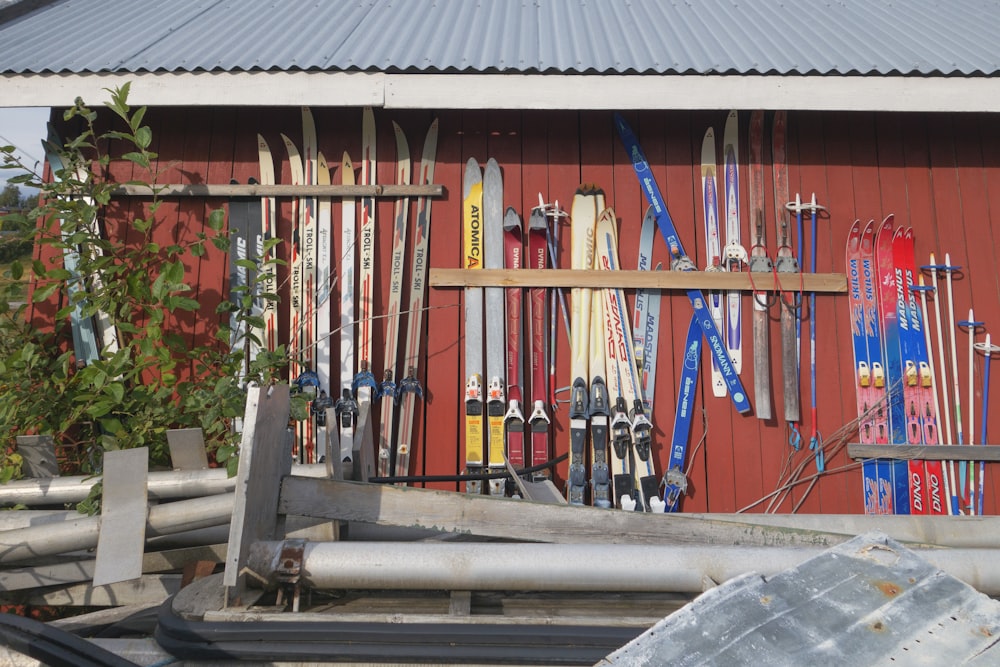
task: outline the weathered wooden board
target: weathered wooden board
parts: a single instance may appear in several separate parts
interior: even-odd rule
[[[235,501],[223,584],[227,589],[227,600],[232,603],[239,599],[244,589],[244,577],[241,573],[249,547],[254,541],[278,537],[278,496],[281,477],[291,471],[292,457],[286,433],[289,415],[289,386],[283,384],[266,387],[252,386],[248,389],[247,403],[235,493]]]
[[[988,446],[922,445],[871,445],[851,442],[848,446],[848,456],[855,459],[866,459],[875,458],[905,460],[912,459],[925,460],[982,461],[993,462],[1000,461],[1000,447]]]
[[[658,515],[485,497],[406,487],[396,487],[288,476],[283,482],[278,512],[385,525],[429,528],[446,532],[529,541],[570,543],[699,544],[732,544],[786,546],[828,546],[840,543],[853,536],[828,532],[707,520],[693,521],[664,514]]]
[[[610,288],[686,289],[740,290],[767,289],[761,285],[753,286],[747,273],[688,271],[655,271],[619,270],[610,275],[608,271],[594,270],[544,269],[486,269],[430,268],[429,273],[429,284],[433,287],[499,286],[510,287],[522,286]],[[846,274],[804,274],[775,274],[783,291],[814,291],[820,293],[846,293]]]

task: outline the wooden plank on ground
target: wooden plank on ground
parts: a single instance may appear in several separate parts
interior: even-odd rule
[[[237,604],[245,588],[245,575],[241,574],[251,544],[258,540],[283,538],[278,533],[278,498],[281,478],[291,471],[292,456],[286,435],[289,413],[289,385],[284,384],[265,387],[251,386],[248,391],[233,512],[223,584],[227,589],[227,602]]]
[[[663,514],[656,515],[478,496],[441,491],[289,476],[283,482],[278,511],[282,513],[362,522],[380,525],[426,528],[452,533],[530,541],[570,543],[706,544],[774,546],[833,546],[854,536],[821,531],[707,520],[697,522]]]

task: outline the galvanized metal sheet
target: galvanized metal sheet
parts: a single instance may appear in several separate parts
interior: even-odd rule
[[[109,451],[104,454],[103,485],[101,525],[97,548],[93,582],[95,586],[115,583],[139,578],[142,574],[142,560],[145,548],[145,535],[147,512],[148,448],[137,448],[128,450]]]
[[[999,70],[994,38],[1000,33],[1000,4],[995,0],[839,0],[819,0],[738,2],[734,0],[595,2],[583,0],[493,0],[485,4],[460,0],[362,0],[354,2],[243,0],[175,0],[158,3],[137,3],[131,0],[62,0],[0,24],[0,72],[9,73],[268,71],[492,72],[702,74],[888,74],[990,76]],[[276,39],[275,35],[295,35],[295,39]]]
[[[185,428],[183,429],[171,429],[167,431],[167,440],[172,464],[175,470],[197,470],[208,469],[208,459],[204,441],[202,428]]]
[[[643,665],[757,664],[762,665],[892,665],[961,664],[974,659],[985,665],[1000,662],[1000,652],[995,647],[1000,629],[1000,603],[937,569],[883,533],[871,531],[768,579],[752,574],[739,577],[709,591],[597,664],[636,667]]]
[[[59,476],[58,463],[53,438],[49,435],[34,435],[30,436],[16,436],[17,451],[23,458],[23,471],[26,477],[33,478],[50,478]]]

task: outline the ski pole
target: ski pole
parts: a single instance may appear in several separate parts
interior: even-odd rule
[[[958,322],[958,326],[967,328],[968,334],[968,346],[969,350],[968,367],[969,420],[969,445],[973,445],[974,419],[974,378],[973,373],[974,351],[974,339],[976,330],[983,326],[984,322],[975,321],[973,309],[969,309],[969,320]],[[975,514],[975,490],[973,469],[974,464],[962,461],[961,468],[965,470],[961,475],[963,485],[962,490],[964,500],[967,492],[969,497],[966,502],[966,507],[970,514]]]
[[[945,258],[945,264],[943,268],[945,272],[949,319],[952,324],[949,328],[949,336],[951,357],[952,383],[954,399],[956,439],[956,445],[964,445],[964,435],[962,425],[962,420],[960,394],[960,381],[958,375],[958,366],[956,346],[953,288],[952,273],[962,267],[951,265],[950,255],[946,253]],[[963,497],[965,486],[964,480],[967,470],[966,462],[960,461],[958,475],[959,485],[953,485],[953,501],[957,503]],[[955,508],[955,513],[960,514],[961,510],[960,506]]]
[[[1000,347],[991,344],[991,335],[986,333],[985,343],[976,343],[974,347],[984,353],[983,399],[981,425],[981,446],[985,446],[987,441],[988,406],[991,357],[992,353],[1000,352]],[[978,481],[978,513],[982,516],[984,499],[984,472],[985,466],[984,461],[979,461]]]
[[[825,456],[821,436],[818,429],[817,408],[817,395],[816,384],[817,380],[816,365],[816,292],[814,291],[809,294],[810,340],[811,409],[811,433],[809,447],[815,454],[817,471],[822,473],[825,469]],[[824,206],[819,206],[816,202],[816,196],[813,192],[809,206],[811,213],[811,234],[812,244],[810,252],[810,272],[815,274],[817,270],[817,222],[819,209],[826,210]],[[800,231],[800,256],[802,256],[801,243],[801,228]]]
[[[938,285],[938,272],[948,269],[948,259],[944,265],[936,263],[934,253],[930,253],[929,264],[921,268],[931,271],[933,290],[936,296],[935,301],[936,333],[938,348],[939,365],[942,381],[935,387],[935,400],[937,400],[937,387],[940,387],[941,406],[940,413],[944,415],[946,439],[945,443],[949,445],[955,444],[951,424],[951,414],[948,402],[947,379],[947,369],[942,329],[943,325],[940,304],[940,291]],[[949,514],[954,515],[958,514],[957,492],[954,461],[950,459],[947,463],[948,475],[945,479],[949,500]]]

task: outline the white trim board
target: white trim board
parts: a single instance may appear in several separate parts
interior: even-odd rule
[[[202,72],[194,73],[123,73],[8,75],[0,77],[0,107],[68,107],[78,95],[91,105],[107,100],[106,89],[131,82],[130,103],[153,106],[258,106],[373,107],[425,109],[573,109],[580,110],[765,109],[855,111],[1000,112],[1000,78],[979,77],[767,76],[720,75],[716,76],[460,74],[395,74],[356,72]]]

